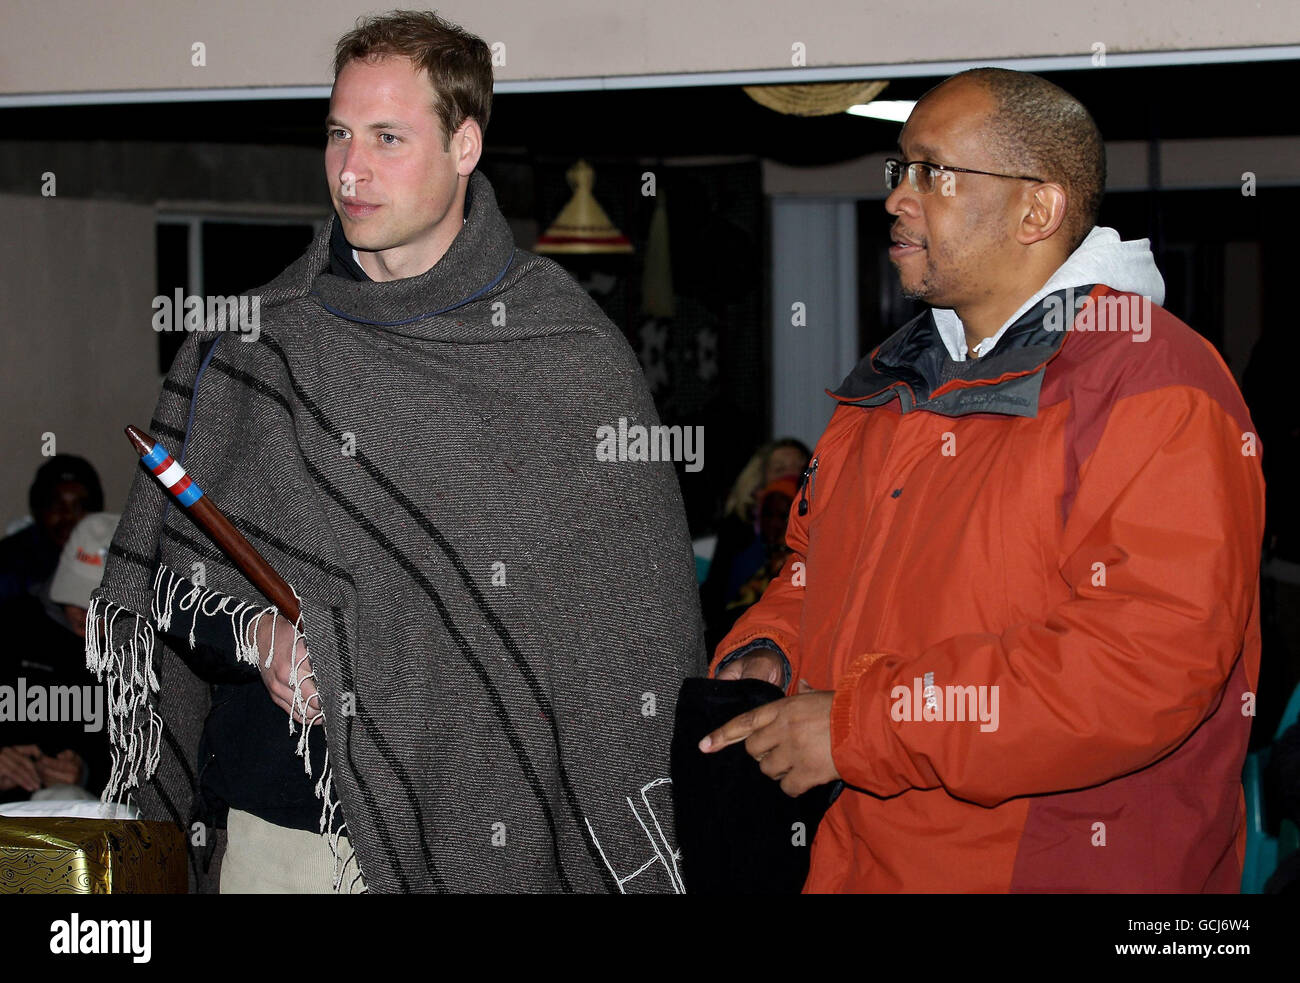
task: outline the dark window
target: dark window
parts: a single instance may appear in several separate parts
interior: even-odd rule
[[[157,225],[156,243],[157,294],[166,299],[172,298],[177,288],[186,291],[189,281],[188,225],[161,223]],[[166,331],[158,333],[158,364],[160,373],[167,374],[184,337],[183,332]]]
[[[314,228],[310,222],[273,223],[206,218],[194,220],[200,223],[201,258],[191,258],[189,244],[191,223],[187,222],[160,222],[157,227],[157,257],[158,293],[170,302],[179,287],[187,297],[192,289],[205,299],[209,296],[234,296],[268,283],[299,257],[314,239]],[[158,332],[159,371],[166,374],[185,337],[184,330]],[[193,260],[200,264],[192,278],[190,266]]]

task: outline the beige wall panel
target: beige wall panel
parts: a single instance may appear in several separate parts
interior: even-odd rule
[[[27,513],[27,491],[36,469],[42,464],[42,434],[54,433],[57,451],[85,456],[99,470],[109,511],[120,511],[135,470],[131,450],[121,432],[126,423],[147,427],[158,395],[157,342],[150,323],[155,285],[155,216],[152,208],[115,202],[0,195],[0,227],[21,233],[0,237],[0,366],[0,460],[5,461],[5,479],[0,482],[0,525]]]
[[[449,0],[437,9],[489,41],[505,43],[506,64],[497,70],[499,81],[792,68],[792,44],[803,43],[808,67],[1046,56],[1090,56],[1096,41],[1109,53],[1282,45],[1300,43],[1300,5],[1293,0],[1260,0],[1242,5],[1215,0],[1065,0],[983,3],[966,0],[915,0],[906,4],[844,0],[808,0],[795,4],[732,0],[659,0],[637,3],[602,0],[551,0],[543,5],[512,0]],[[0,94],[329,84],[332,44],[360,13],[381,9],[346,0],[3,0],[0,4]],[[191,44],[206,46],[206,67],[191,66]]]

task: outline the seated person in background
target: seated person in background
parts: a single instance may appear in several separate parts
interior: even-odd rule
[[[798,478],[807,465],[811,455],[807,447],[796,438],[783,438],[760,447],[739,474],[727,498],[707,578],[701,588],[701,600],[707,631],[706,639],[711,650],[736,620],[737,613],[727,613],[727,606],[734,598],[732,575],[734,560],[748,549],[754,548],[758,540],[757,517],[757,496],[761,490],[782,477]],[[755,563],[746,574],[745,580],[758,567]]]
[[[62,617],[57,621],[36,596],[26,594],[0,602],[0,609],[7,625],[20,625],[19,642],[0,650],[0,793],[0,801],[23,800],[34,793],[49,798],[96,798],[108,775],[109,757],[103,687],[86,668],[83,645],[86,613],[92,591],[99,586],[104,567],[104,558],[119,516],[98,512],[85,517],[66,540],[48,595]]]
[[[51,458],[39,468],[29,491],[29,506],[33,522],[0,541],[0,601],[41,591],[53,575],[63,548],[72,530],[86,514],[103,510],[103,493],[96,470],[82,457],[60,454]]]
[[[791,507],[799,491],[799,483],[794,477],[786,476],[769,483],[757,495],[757,516],[758,534],[751,546],[736,557],[731,566],[724,620],[718,626],[725,633],[741,614],[759,600],[772,578],[778,574],[790,551],[784,539]]]

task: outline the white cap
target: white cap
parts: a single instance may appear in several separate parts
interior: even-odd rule
[[[92,592],[101,584],[107,552],[120,517],[118,514],[101,512],[88,515],[80,521],[71,534],[62,552],[58,566],[49,590],[50,598],[54,603],[89,608]]]

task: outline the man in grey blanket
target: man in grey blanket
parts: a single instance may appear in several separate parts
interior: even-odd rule
[[[187,831],[195,887],[228,891],[682,891],[667,775],[674,704],[682,678],[703,671],[702,626],[680,493],[671,463],[597,460],[597,429],[619,422],[659,425],[640,370],[625,340],[561,267],[515,248],[488,181],[475,171],[491,106],[492,63],[485,43],[429,14],[399,13],[363,21],[338,43],[324,162],[336,215],[299,260],[259,291],[256,330],[215,322],[188,338],[164,384],[151,429],[301,597],[302,617],[292,625],[198,531],[148,472],[137,474],[89,619],[87,662],[108,680],[116,763],[109,795],[137,797],[147,818],[171,819]]]

